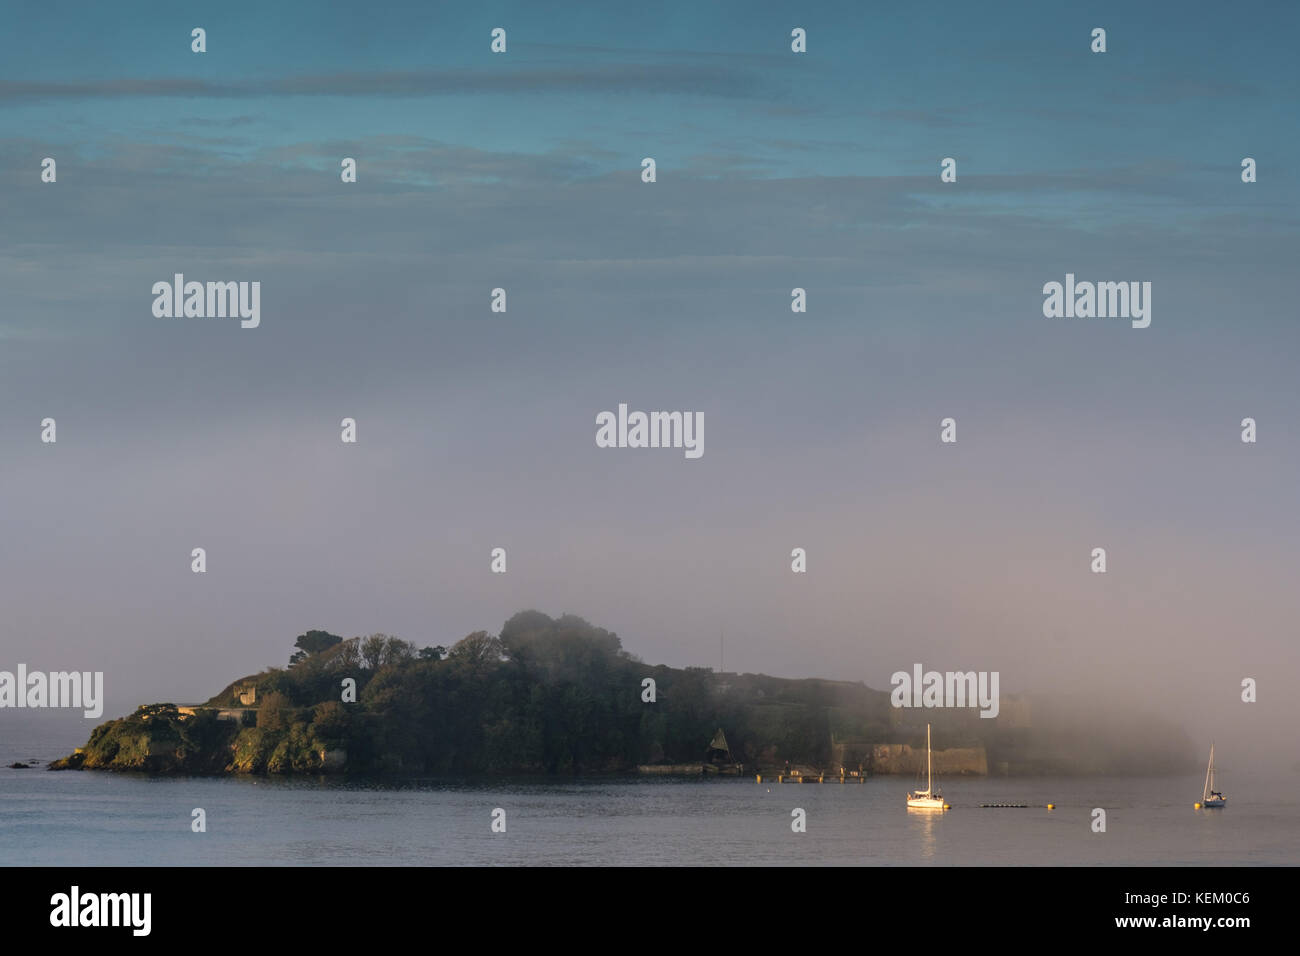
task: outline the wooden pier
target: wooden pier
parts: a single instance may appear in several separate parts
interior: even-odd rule
[[[829,774],[822,772],[810,772],[804,773],[793,772],[768,775],[769,782],[774,778],[776,783],[814,783],[837,782],[841,784],[848,783],[863,783],[867,777],[867,773],[851,772],[840,774]],[[756,781],[760,784],[764,782],[764,774],[756,774]]]

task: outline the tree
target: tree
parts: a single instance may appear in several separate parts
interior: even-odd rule
[[[439,645],[431,647],[427,646],[419,650],[418,657],[421,660],[432,660],[436,661],[441,660],[447,656],[447,651],[446,647]]]
[[[176,705],[171,703],[156,703],[149,705],[142,705],[138,707],[132,716],[142,718],[147,721],[155,717],[159,717],[172,720],[179,719],[179,711]]]
[[[531,637],[551,631],[556,622],[548,615],[535,609],[515,613],[502,627],[500,637],[504,645],[509,648],[526,641]]]
[[[289,662],[291,667],[301,662],[311,655],[319,653],[342,642],[344,638],[322,630],[311,630],[297,637],[294,646],[301,649],[292,655]]]
[[[382,665],[386,644],[388,639],[386,635],[380,634],[373,634],[361,640],[359,650],[363,667],[370,670],[377,670]]]
[[[257,728],[268,730],[285,730],[292,724],[293,712],[290,699],[280,692],[271,692],[264,697],[258,710],[257,717]]]
[[[582,618],[567,613],[556,620],[538,611],[525,611],[515,615],[502,627],[501,642],[508,657],[548,680],[567,680],[582,675],[599,679],[626,659],[617,634],[594,626]]]
[[[359,649],[362,665],[367,669],[374,671],[386,666],[396,666],[414,660],[416,655],[416,646],[410,642],[380,633],[371,635],[360,641]]]
[[[344,705],[334,700],[321,703],[315,706],[313,713],[312,728],[317,735],[323,739],[333,741],[340,740],[346,736],[349,725],[349,716]]]
[[[361,666],[360,644],[362,639],[357,636],[344,641],[327,651],[324,656],[333,670],[355,670]]]
[[[483,665],[501,661],[504,656],[504,648],[500,639],[490,635],[485,631],[478,631],[472,633],[459,641],[449,650],[449,659],[465,661],[475,669]]]
[[[389,637],[385,642],[382,662],[384,666],[391,666],[409,662],[415,658],[416,648],[413,643],[394,637]]]

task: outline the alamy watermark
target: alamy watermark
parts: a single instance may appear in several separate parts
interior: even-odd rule
[[[703,440],[703,412],[657,411],[648,413],[639,411],[628,412],[628,405],[620,403],[617,415],[610,411],[601,411],[596,416],[596,445],[601,448],[683,448],[687,459],[697,459],[704,453]]]
[[[1045,284],[1042,289],[1044,296],[1043,315],[1050,318],[1109,318],[1129,318],[1133,328],[1147,328],[1151,322],[1151,281],[1115,282],[1076,282],[1074,273],[1067,273],[1064,284],[1054,281]]]
[[[73,885],[68,893],[56,893],[51,898],[50,924],[54,927],[130,927],[136,937],[148,936],[151,931],[151,893],[82,893],[77,885]]]
[[[242,328],[257,328],[260,323],[260,281],[245,281],[209,282],[185,281],[183,274],[174,274],[174,282],[160,281],[153,284],[151,293],[156,297],[152,309],[154,316],[160,318],[186,317],[209,318],[240,317]]]
[[[19,663],[16,672],[0,671],[0,708],[83,708],[84,718],[99,718],[103,711],[103,672],[28,672],[26,664]]]
[[[980,707],[980,718],[996,718],[1000,710],[999,695],[999,672],[924,672],[921,663],[915,663],[911,674],[901,671],[893,673],[890,683],[894,688],[891,694],[891,704],[896,708]]]

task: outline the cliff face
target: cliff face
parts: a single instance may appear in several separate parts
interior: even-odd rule
[[[49,769],[96,769],[162,772],[210,773],[224,770],[224,741],[235,732],[233,725],[199,717],[181,718],[175,707],[168,705],[151,705],[139,709],[129,717],[104,723],[95,729],[87,745],[68,757],[52,762]]]
[[[163,773],[233,773],[330,772],[346,768],[346,751],[315,738],[303,724],[277,731],[241,726],[233,721],[218,719],[215,713],[183,714],[170,703],[140,707],[133,716],[109,722],[95,729],[87,745],[68,757],[50,763],[50,769],[93,769]]]

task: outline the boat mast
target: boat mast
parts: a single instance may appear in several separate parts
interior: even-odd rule
[[[927,795],[932,794],[931,752],[931,735],[930,724],[927,722]]]
[[[1212,743],[1209,761],[1207,768],[1207,774],[1205,784],[1203,791],[1203,800],[1207,800],[1211,791],[1213,776],[1214,743]]]

